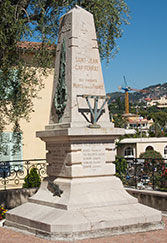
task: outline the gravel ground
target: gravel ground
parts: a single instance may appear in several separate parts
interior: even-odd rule
[[[75,241],[75,243],[117,243],[115,242],[124,243],[166,243],[167,241],[167,219],[166,215],[162,217],[165,224],[165,226],[164,230],[160,230],[147,232],[143,233],[138,233],[128,234],[103,238],[90,239],[84,240]],[[38,238],[30,234],[23,233],[15,231],[9,228],[4,227],[0,227],[0,243],[51,243],[61,243],[65,241],[51,241],[43,239]]]

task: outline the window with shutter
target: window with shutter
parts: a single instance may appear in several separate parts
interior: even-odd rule
[[[3,162],[9,162],[8,170],[10,169],[10,171],[15,170],[17,167],[17,170],[22,170],[23,168],[23,163],[21,162],[11,162],[14,160],[22,160],[22,144],[20,144],[20,150],[14,153],[13,152],[13,148],[14,144],[12,140],[12,137],[13,133],[11,132],[4,132],[3,134],[2,132],[2,137],[1,141],[3,141],[3,149],[0,153],[0,161]],[[1,169],[2,171],[2,168]]]
[[[126,147],[124,151],[124,157],[129,157],[133,158],[134,157],[133,148],[129,146],[130,147]]]

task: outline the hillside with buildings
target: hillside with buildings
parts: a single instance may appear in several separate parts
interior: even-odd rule
[[[145,92],[129,92],[129,101],[134,103],[145,102],[148,100],[153,99],[158,99],[163,96],[166,96],[167,92],[167,81],[166,83],[160,84],[149,86],[145,88],[141,89]],[[117,91],[119,92],[114,92],[107,94],[111,96],[111,102],[112,102],[118,98],[123,99],[124,99],[124,92],[121,92]]]
[[[110,94],[111,97],[109,105],[110,115],[111,118],[115,124],[116,127],[123,127],[129,129],[133,128],[133,129],[137,130],[139,136],[149,136],[153,137],[157,136],[158,137],[167,136],[167,94],[166,96],[167,90],[167,83],[159,84],[150,86],[136,92],[131,92],[130,87],[126,94],[122,92],[115,92]],[[128,94],[128,99],[127,97]]]

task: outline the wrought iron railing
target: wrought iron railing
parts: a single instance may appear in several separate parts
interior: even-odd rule
[[[115,163],[116,165],[116,174],[122,181],[124,185],[129,187],[141,189],[149,189],[154,190],[167,191],[167,159],[150,159],[128,158],[118,158]],[[2,161],[0,161],[0,190],[3,190],[17,188],[22,188],[24,181],[25,177],[30,173],[31,168],[37,168],[37,171],[41,179],[47,176],[47,163],[45,159],[31,159],[29,160]]]
[[[122,181],[124,185],[130,187],[139,189],[167,191],[167,160],[165,159],[151,159],[127,158],[118,158],[115,163],[116,165],[116,174]]]
[[[22,186],[24,182],[25,177],[28,175],[31,169],[32,168],[36,168],[39,175],[41,179],[42,179],[47,176],[47,172],[46,168],[47,166],[46,159],[30,159],[29,160],[25,160],[5,161],[0,161],[0,190],[12,189],[17,188],[22,188]]]

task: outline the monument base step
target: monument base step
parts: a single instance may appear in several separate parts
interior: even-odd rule
[[[29,202],[43,205],[51,207],[69,210],[73,209],[101,207],[117,205],[133,204],[139,202],[136,198],[131,196],[130,194],[126,192],[121,181],[118,177],[112,176],[98,176],[100,177],[74,178],[60,178],[50,177],[46,178],[42,183],[40,188],[36,194],[29,198]]]
[[[161,229],[163,228],[163,224],[161,221],[162,216],[160,211],[151,208],[141,204],[137,203],[132,204],[128,205],[118,205],[101,207],[87,208],[80,208],[69,210],[60,209],[28,202],[8,212],[6,221],[4,226],[13,227],[21,230],[25,230],[34,234],[39,237],[47,238],[51,240],[60,240],[69,241],[81,239],[103,237],[119,234],[138,232],[142,232]]]

